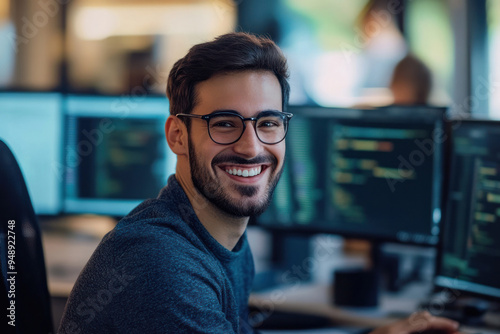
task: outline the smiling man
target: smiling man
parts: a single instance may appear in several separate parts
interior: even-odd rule
[[[267,207],[282,170],[284,159],[287,124],[291,114],[283,112],[282,89],[279,82],[269,67],[268,71],[260,69],[218,74],[197,85],[196,98],[199,103],[195,106],[190,114],[179,113],[167,121],[166,132],[169,145],[178,158],[177,163],[176,177],[192,203],[201,201],[194,208],[198,218],[216,240],[231,251],[245,231],[249,216],[262,213]],[[277,69],[285,74],[286,68]],[[282,88],[287,95],[288,87]]]
[[[106,332],[147,333],[253,333],[246,320],[248,300],[254,273],[254,265],[245,232],[250,215],[261,214],[268,205],[283,168],[285,152],[285,138],[291,114],[285,112],[289,94],[287,63],[279,48],[270,40],[243,33],[233,33],[221,36],[214,41],[194,46],[187,55],[176,63],[170,73],[167,88],[171,114],[165,125],[167,143],[177,156],[176,174],[172,176],[157,198],[145,201],[124,218],[101,242],[76,282],[67,304],[60,329],[60,333],[102,333]]]
[[[286,60],[277,46],[270,40],[243,33],[231,33],[192,48],[187,55],[176,63],[170,73],[167,89],[171,113],[165,125],[166,138],[170,148],[177,156],[176,171],[156,199],[147,200],[138,206],[103,239],[79,277],[68,300],[59,333],[204,333],[225,334],[254,332],[247,322],[248,302],[254,274],[254,265],[245,232],[250,215],[261,214],[268,205],[283,168],[285,153],[285,138],[291,115],[285,111],[289,94]],[[456,325],[444,319],[424,315],[433,328],[453,331]],[[412,327],[409,321],[379,329],[379,333],[409,333]]]

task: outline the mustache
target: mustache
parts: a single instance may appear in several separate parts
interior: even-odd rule
[[[218,155],[212,160],[212,165],[224,163],[242,165],[266,164],[270,164],[277,165],[277,158],[271,155],[261,155],[251,159],[245,159],[238,156]]]

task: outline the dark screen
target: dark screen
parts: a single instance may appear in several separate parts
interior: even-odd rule
[[[455,124],[453,130],[453,142],[450,159],[451,171],[446,216],[442,238],[442,249],[439,255],[439,264],[436,282],[439,286],[467,291],[493,297],[500,298],[500,238],[500,170],[500,122],[490,121],[463,121]]]
[[[443,122],[444,110],[439,108],[418,107],[406,108],[384,108],[369,110],[294,107],[289,110],[295,115],[291,121],[287,141],[286,166],[269,210],[258,219],[259,224],[273,228],[283,228],[358,237],[423,244],[434,244],[438,242],[440,211],[442,154],[444,137]]]
[[[175,156],[168,150],[164,133],[164,126],[168,113],[168,102],[163,98],[151,97],[127,104],[118,97],[77,96],[68,98],[66,124],[67,137],[65,149],[66,167],[65,212],[94,213],[121,216],[125,215],[143,200],[156,197],[168,178],[175,170]]]
[[[83,198],[110,199],[116,198],[129,199],[138,199],[151,197],[156,195],[163,185],[163,176],[161,171],[155,171],[155,166],[165,158],[162,145],[163,136],[156,120],[146,119],[113,119],[110,124],[113,130],[106,133],[102,133],[99,144],[95,146],[91,154],[82,159],[79,167],[78,188],[78,196]],[[102,118],[88,118],[83,117],[69,120],[76,122],[77,130],[76,136],[80,142],[87,139],[85,134],[97,129]]]

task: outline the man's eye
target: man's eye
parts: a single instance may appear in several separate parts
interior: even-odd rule
[[[280,122],[272,120],[264,120],[260,122],[259,122],[258,126],[261,127],[278,127],[280,126]]]
[[[221,121],[223,120],[215,122],[212,125],[212,127],[235,127],[235,126],[234,122],[228,121]]]

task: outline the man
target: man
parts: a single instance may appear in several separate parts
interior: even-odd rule
[[[143,202],[126,217],[103,239],[81,274],[69,298],[60,329],[60,333],[102,333],[107,332],[148,333],[251,333],[252,329],[247,322],[247,304],[254,274],[253,261],[245,233],[249,217],[265,211],[281,173],[284,161],[286,131],[291,114],[284,112],[289,93],[286,59],[272,41],[241,33],[230,33],[210,42],[194,46],[187,55],[176,63],[170,73],[167,90],[171,114],[166,123],[166,140],[177,157],[176,175],[172,176],[157,198]],[[433,327],[453,331],[453,324],[444,319],[430,317]],[[381,330],[385,333],[392,329],[409,334],[411,325],[398,324]]]

